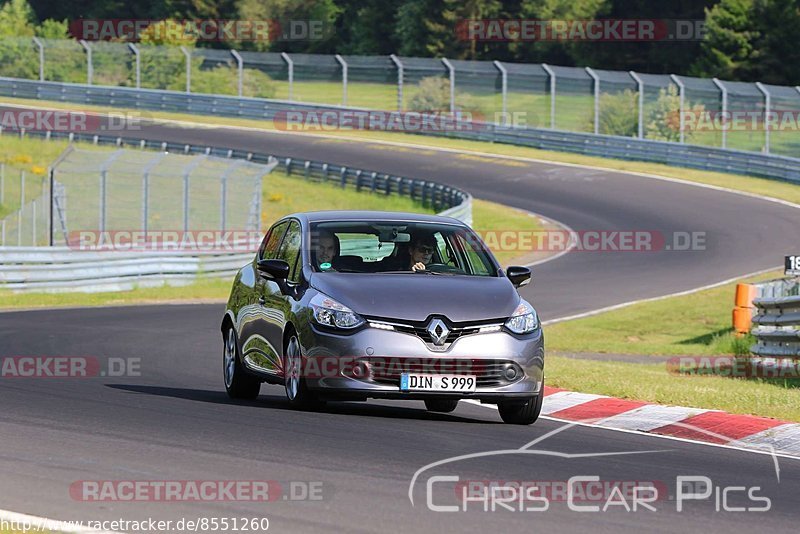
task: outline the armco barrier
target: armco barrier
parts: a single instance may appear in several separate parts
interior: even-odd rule
[[[758,296],[753,302],[758,311],[753,320],[754,327],[752,333],[758,341],[751,347],[751,351],[754,355],[766,357],[800,358],[800,279],[785,279],[760,284],[756,284]]]
[[[0,247],[0,288],[16,291],[110,291],[161,285],[166,282],[173,284],[191,283],[199,276],[228,276],[252,259],[252,253],[148,252],[121,252],[117,251],[97,252],[73,250],[67,247]],[[342,186],[388,195],[395,194],[406,196],[433,208],[442,215],[456,218],[468,224],[472,225],[472,197],[464,191],[439,183],[319,162],[224,148],[180,144],[157,140],[134,140],[105,136],[59,132],[17,132],[21,134],[51,139],[67,138],[71,141],[84,141],[100,145],[127,146],[190,154],[206,154],[232,158],[241,158],[262,164],[276,160],[286,173],[303,179],[335,183]]]
[[[431,132],[418,132],[424,134],[494,142],[601,157],[650,162],[682,167],[762,177],[800,183],[800,162],[798,158],[626,137],[569,132],[556,130],[499,126],[492,123],[475,123],[471,131]],[[131,109],[154,110],[257,119],[272,119],[278,111],[365,111],[358,108],[348,108],[330,105],[326,106],[274,100],[118,87],[107,87],[65,83],[34,81],[0,77],[0,96]]]
[[[141,287],[161,286],[167,281],[174,285],[191,283],[200,275],[211,277],[228,276],[253,258],[251,253],[227,254],[223,253],[177,252],[125,252],[111,251],[101,252],[77,251],[64,247],[0,247],[0,287],[17,291],[43,291],[50,290],[91,292],[125,290]]]

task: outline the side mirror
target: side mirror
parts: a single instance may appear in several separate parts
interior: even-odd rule
[[[278,259],[261,259],[263,260],[258,260],[257,267],[259,274],[264,277],[279,280],[286,280],[289,275],[290,267],[286,261]]]
[[[530,283],[532,274],[531,270],[527,267],[519,266],[509,266],[506,271],[506,275],[515,287],[521,287]]]

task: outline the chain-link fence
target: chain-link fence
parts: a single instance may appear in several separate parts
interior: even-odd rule
[[[44,173],[39,173],[0,162],[0,246],[42,246],[48,244],[49,198],[49,181]]]
[[[62,40],[6,38],[0,40],[0,76],[19,78],[173,90],[207,94],[234,95],[387,110],[437,112],[467,111],[490,122],[582,132],[628,136],[796,156],[800,139],[800,88],[676,76],[533,64],[387,56],[352,56],[257,52]]]
[[[278,163],[266,165],[205,155],[186,155],[125,149],[103,151],[76,149],[71,146],[52,167],[52,221],[49,217],[49,203],[43,203],[45,236],[52,230],[52,243],[73,245],[77,236],[86,233],[102,236],[120,232],[151,232],[244,231],[260,232],[262,180]]]

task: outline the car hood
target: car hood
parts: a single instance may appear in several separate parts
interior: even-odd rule
[[[319,273],[315,273],[311,279],[311,286],[342,303],[361,315],[410,321],[423,321],[433,314],[442,315],[454,322],[487,320],[509,317],[517,307],[520,298],[516,290],[506,277],[400,274]]]

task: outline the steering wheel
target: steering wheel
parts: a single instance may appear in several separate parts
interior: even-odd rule
[[[455,273],[459,273],[463,274],[464,271],[456,267],[447,264],[441,263],[431,263],[426,265],[426,270],[433,272]]]

